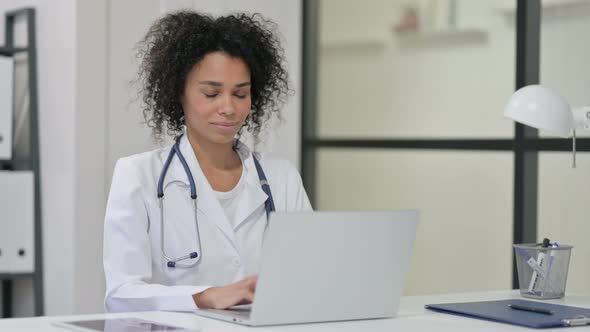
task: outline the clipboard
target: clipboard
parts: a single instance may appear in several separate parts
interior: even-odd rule
[[[509,324],[523,326],[533,328],[549,328],[575,326],[590,324],[590,309],[585,308],[522,300],[515,299],[510,300],[458,303],[428,304],[424,308],[439,312]],[[551,311],[551,314],[546,314],[535,312],[510,309],[509,305],[516,305],[542,309]]]

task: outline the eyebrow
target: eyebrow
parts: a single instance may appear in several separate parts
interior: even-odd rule
[[[201,81],[197,83],[200,85],[208,85],[216,87],[222,87],[223,85],[223,83],[214,81]],[[234,86],[239,88],[242,87],[249,86],[252,84],[249,82],[245,82],[237,84]]]

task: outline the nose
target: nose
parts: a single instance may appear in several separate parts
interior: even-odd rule
[[[235,112],[235,107],[232,100],[231,96],[228,95],[223,98],[222,98],[220,107],[219,108],[219,113],[224,115],[229,116],[233,115]]]

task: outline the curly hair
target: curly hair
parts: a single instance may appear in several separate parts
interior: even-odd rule
[[[175,136],[183,132],[184,120],[184,112],[180,101],[183,93],[186,78],[191,69],[209,53],[220,51],[234,58],[242,59],[248,67],[251,77],[251,111],[239,132],[245,127],[256,138],[265,124],[272,114],[280,115],[279,111],[291,93],[288,74],[284,66],[285,60],[284,51],[279,42],[276,24],[258,14],[239,13],[215,18],[209,15],[183,10],[163,16],[152,25],[137,47],[137,56],[141,61],[138,72],[139,91],[143,102],[142,111],[146,123],[152,130],[152,134],[156,141],[161,141],[163,134]]]

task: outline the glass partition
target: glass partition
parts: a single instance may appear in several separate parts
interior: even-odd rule
[[[588,206],[590,199],[590,152],[579,153],[577,157],[577,168],[571,168],[571,153],[561,152],[541,152],[539,158],[539,193],[538,216],[538,238],[546,237],[559,243],[573,245],[566,291],[568,293],[575,293],[590,294],[590,243],[587,238],[590,233],[590,216],[588,212]]]
[[[480,152],[392,150],[319,149],[317,161],[318,202],[315,208],[321,210],[373,210],[418,209],[420,213],[418,232],[406,286],[405,294],[418,294],[509,289],[511,284],[512,254],[512,213],[513,181],[512,152]]]
[[[513,136],[513,123],[502,116],[503,107],[514,90],[515,62],[515,28],[514,24],[515,2],[451,0],[413,1],[409,0],[360,2],[351,0],[320,0],[318,90],[317,135],[321,138],[482,138],[508,138]]]

